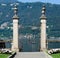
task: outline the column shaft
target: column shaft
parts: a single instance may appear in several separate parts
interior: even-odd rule
[[[46,20],[41,20],[41,48],[42,52],[44,50],[46,50]]]
[[[13,39],[12,50],[15,51],[19,51],[18,42],[18,20],[14,19],[16,20],[13,20]]]

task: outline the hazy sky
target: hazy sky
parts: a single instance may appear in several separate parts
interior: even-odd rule
[[[55,4],[60,4],[60,0],[18,0],[21,2],[47,2]]]

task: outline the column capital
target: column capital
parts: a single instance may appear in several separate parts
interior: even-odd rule
[[[42,14],[40,18],[41,19],[45,20],[47,17],[45,16],[45,12],[46,10],[45,5],[43,5],[42,10],[41,14],[42,12]]]
[[[17,14],[18,10],[17,5],[14,5],[14,9],[13,7],[14,11],[14,14],[13,19],[19,19],[19,18]]]

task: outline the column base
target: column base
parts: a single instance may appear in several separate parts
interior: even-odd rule
[[[44,48],[42,49],[39,50],[41,51],[46,51],[48,49]]]
[[[11,50],[15,52],[19,52],[19,48],[12,48]]]

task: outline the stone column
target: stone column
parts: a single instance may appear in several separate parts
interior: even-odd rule
[[[43,6],[42,10],[42,14],[40,18],[41,20],[41,37],[40,42],[41,46],[40,50],[43,51],[47,50],[46,49],[46,21],[45,10],[45,6]]]
[[[19,47],[18,40],[19,42],[18,37],[18,21],[19,17],[17,15],[17,9],[15,4],[14,13],[15,15],[13,17],[13,38],[12,47],[12,51],[14,51],[18,52],[19,50],[19,48],[18,45]]]

